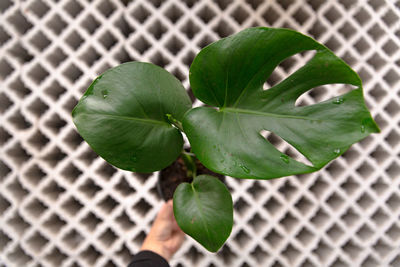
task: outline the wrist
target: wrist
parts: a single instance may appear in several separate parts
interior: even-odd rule
[[[151,251],[155,253],[156,253],[162,257],[167,261],[169,261],[171,257],[170,253],[164,249],[162,245],[153,243],[148,244],[146,241],[142,246],[140,250],[142,251],[145,250]]]

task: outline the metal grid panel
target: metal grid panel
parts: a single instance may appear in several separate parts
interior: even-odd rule
[[[400,266],[400,111],[400,51],[400,2],[379,0],[297,0],[264,1],[260,0],[166,1],[58,0],[0,0],[0,214],[0,265],[15,266],[124,266],[138,249],[161,203],[155,189],[156,175],[133,174],[113,168],[95,154],[76,132],[69,113],[92,79],[109,67],[131,60],[150,61],[164,67],[178,77],[188,89],[188,68],[196,53],[210,42],[252,26],[288,27],[313,36],[347,61],[363,78],[366,101],[382,130],[382,134],[370,136],[354,146],[341,157],[317,173],[268,181],[227,179],[235,204],[235,226],[227,243],[218,254],[208,253],[189,238],[171,262],[172,266]],[[292,57],[289,65],[280,65],[266,85],[276,83],[304,63],[305,57]],[[333,86],[328,88],[319,88],[302,97],[303,104],[311,104],[337,94],[340,89]],[[291,149],[277,140],[276,145],[283,150]]]

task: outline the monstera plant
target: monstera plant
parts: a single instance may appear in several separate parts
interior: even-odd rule
[[[345,62],[323,45],[310,38],[292,30],[259,27],[248,29],[213,43],[201,50],[192,63],[189,75],[191,87],[195,96],[207,106],[192,108],[190,99],[181,83],[172,75],[165,70],[149,63],[129,62],[110,69],[95,79],[74,109],[72,115],[79,132],[96,153],[116,167],[133,172],[153,172],[166,168],[182,154],[189,168],[194,155],[204,166],[217,173],[242,179],[269,179],[317,171],[344,152],[354,143],[379,130],[364,103],[361,79]],[[233,218],[232,198],[224,183],[209,175],[197,175],[193,167],[193,182],[180,184],[174,194],[174,213],[178,224],[184,232],[191,236],[210,251],[215,252],[223,245],[232,230]],[[314,50],[316,54],[303,66],[277,85],[264,91],[263,85],[276,67],[284,60],[298,53]],[[316,104],[305,106],[295,106],[296,99],[311,89],[328,84],[349,84],[355,88],[349,92]],[[261,131],[269,131],[279,136],[309,160],[309,166],[280,151],[262,135]],[[191,147],[191,153],[184,152],[182,134],[186,135]]]

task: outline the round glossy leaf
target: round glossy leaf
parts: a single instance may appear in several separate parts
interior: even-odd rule
[[[206,175],[200,175],[194,179],[193,183],[183,183],[178,186],[174,194],[173,200],[174,208],[174,213],[177,223],[184,232],[192,237],[207,249],[212,252],[216,252],[224,243],[231,233],[233,222],[233,205],[231,196],[228,190],[223,183],[214,177]]]
[[[174,118],[181,120],[184,114],[191,106],[190,100],[185,90],[179,81],[172,75],[163,69],[150,63],[134,62],[129,62],[108,70],[97,78],[90,86],[73,111],[73,120],[80,134],[94,150],[98,154],[110,163],[122,169],[140,172],[150,172],[159,170],[171,164],[178,156],[182,150],[183,140],[180,132],[167,121],[166,114],[171,114]]]
[[[214,107],[202,107],[193,109],[186,114],[182,125],[191,145],[193,151],[203,164],[213,171],[239,178],[249,178],[266,179],[311,172],[319,169],[348,149],[350,145],[379,130],[364,103],[361,80],[349,66],[324,46],[312,39],[297,32],[286,29],[251,28],[209,45],[198,54],[190,68],[190,82],[195,96],[205,103]],[[280,83],[267,90],[263,90],[263,84],[280,62],[294,55],[309,50],[317,51],[311,60]],[[295,101],[303,94],[311,89],[322,85],[339,83],[354,85],[355,89],[343,95],[310,106],[296,106]],[[307,158],[312,163],[306,165],[281,152],[261,135],[262,131],[269,131],[279,136]]]

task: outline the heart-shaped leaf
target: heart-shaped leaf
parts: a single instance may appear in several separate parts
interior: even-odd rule
[[[249,178],[266,179],[311,172],[319,169],[348,149],[350,145],[364,138],[371,133],[379,131],[364,103],[361,80],[350,67],[328,49],[314,40],[297,32],[286,29],[251,28],[207,46],[196,57],[190,68],[190,82],[195,96],[205,103],[218,108],[202,107],[191,110],[184,116],[183,127],[195,154],[205,166],[213,171],[240,178]],[[263,90],[263,84],[280,62],[293,55],[307,50],[315,50],[316,54],[307,64],[277,85],[267,90]],[[335,83],[350,84],[357,88],[339,97],[309,106],[299,107],[295,106],[296,98],[311,89],[322,85]],[[309,166],[295,160],[279,151],[260,134],[264,129],[279,136],[305,156],[314,166]]]
[[[80,134],[94,150],[98,154],[110,163],[122,169],[140,172],[150,172],[159,170],[171,164],[179,155],[182,150],[183,138],[179,131],[168,122],[165,114],[171,114],[174,118],[181,120],[184,114],[191,106],[191,102],[185,90],[179,81],[172,75],[163,69],[152,64],[139,62],[129,62],[108,70],[97,78],[90,86],[73,111],[73,120]]]
[[[224,243],[231,233],[233,222],[233,205],[231,196],[228,190],[223,183],[216,178],[208,175],[201,175],[196,177],[192,183],[183,183],[178,186],[173,196],[174,214],[177,222],[179,226],[184,232],[192,237],[201,244],[208,250],[215,253]]]

